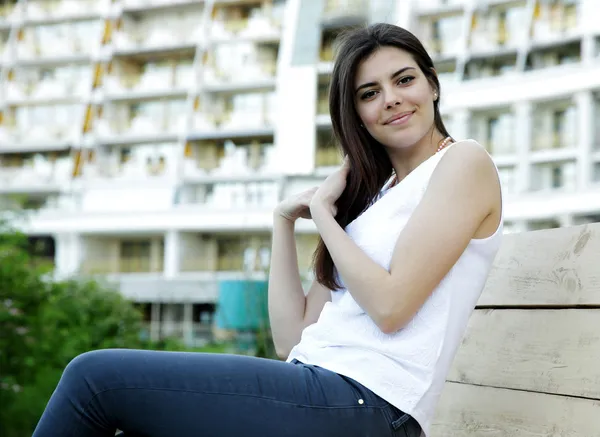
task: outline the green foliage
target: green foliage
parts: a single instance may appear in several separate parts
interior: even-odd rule
[[[130,348],[168,350],[187,350],[179,341],[170,340],[153,343],[143,340],[140,334],[143,327],[142,315],[119,293],[93,281],[66,280],[62,281],[53,280],[49,270],[29,255],[27,238],[0,221],[0,436],[5,437],[24,437],[31,434],[66,365],[77,355],[90,350],[106,348]]]

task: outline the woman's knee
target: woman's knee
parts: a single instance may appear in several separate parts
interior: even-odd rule
[[[72,359],[65,368],[61,379],[61,383],[71,385],[75,384],[76,386],[87,385],[87,386],[99,384],[107,375],[111,370],[110,364],[114,351],[107,349],[89,351],[81,354]]]

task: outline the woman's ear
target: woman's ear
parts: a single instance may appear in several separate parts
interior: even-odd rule
[[[429,85],[430,83],[431,90],[434,96],[434,101],[435,99],[436,101],[439,96],[439,91],[435,82],[430,76],[428,79]],[[433,75],[433,76],[437,78],[437,73],[434,67],[431,67],[431,71]]]
[[[430,82],[430,86],[433,97],[433,100],[436,101],[439,97],[439,91],[436,85],[431,81]]]

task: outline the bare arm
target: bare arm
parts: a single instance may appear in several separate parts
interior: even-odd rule
[[[325,303],[330,300],[330,291],[315,281],[306,296],[302,287],[299,271],[294,232],[294,222],[274,213],[271,262],[268,295],[268,307],[273,339],[277,355],[281,358],[287,358],[291,350],[299,341],[303,329],[317,320]]]
[[[501,201],[498,178],[492,160],[481,146],[468,142],[462,142],[453,146],[440,161],[432,176],[426,192],[397,240],[389,271],[377,264],[356,245],[338,224],[320,199],[311,207],[312,216],[340,274],[350,293],[384,333],[392,333],[402,328],[414,315],[461,255],[485,219],[492,214],[496,215],[498,221]]]

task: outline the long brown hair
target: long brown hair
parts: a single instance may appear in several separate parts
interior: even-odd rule
[[[441,117],[439,109],[440,84],[430,57],[420,41],[410,32],[400,27],[384,23],[379,23],[363,28],[348,30],[338,37],[338,47],[329,90],[329,109],[331,115],[334,139],[341,149],[343,155],[349,157],[351,170],[348,175],[346,188],[336,203],[337,211],[336,221],[343,228],[365,211],[393,173],[392,165],[383,145],[373,138],[361,125],[361,121],[356,110],[353,90],[356,73],[360,63],[381,47],[386,46],[396,47],[409,53],[437,92],[438,97],[434,104],[434,125],[443,136],[449,136]],[[333,291],[342,288],[335,273],[335,267],[330,253],[320,237],[313,258],[313,264],[316,280]]]

